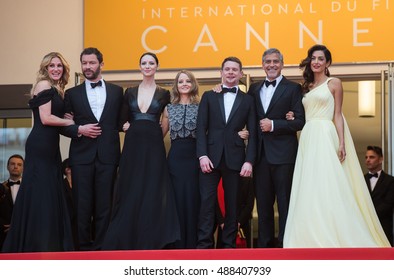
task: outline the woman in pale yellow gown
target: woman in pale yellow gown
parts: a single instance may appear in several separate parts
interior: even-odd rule
[[[316,248],[321,247],[391,247],[381,226],[371,200],[348,127],[342,113],[343,91],[341,81],[337,78],[330,78],[328,68],[331,63],[331,54],[325,46],[315,45],[308,52],[308,57],[301,62],[300,67],[304,69],[304,84],[305,94],[303,100],[306,118],[306,123],[301,133],[293,179],[290,203],[284,238],[284,247]],[[288,119],[295,117],[289,112]]]

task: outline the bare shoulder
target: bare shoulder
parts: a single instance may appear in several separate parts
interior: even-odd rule
[[[328,85],[334,87],[342,87],[342,82],[339,78],[335,77],[331,77],[329,81],[328,80]]]
[[[41,80],[43,81],[39,81],[35,86],[33,91],[33,95],[36,95],[44,90],[50,89],[51,88],[51,84],[50,82],[46,80]]]
[[[328,86],[331,92],[334,93],[338,92],[342,92],[342,83],[340,79],[335,77],[332,77],[328,82]]]

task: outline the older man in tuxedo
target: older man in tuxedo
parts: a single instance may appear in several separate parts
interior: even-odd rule
[[[374,206],[383,229],[392,247],[393,245],[393,222],[394,200],[394,177],[389,175],[382,170],[383,156],[382,149],[377,146],[368,146],[365,157],[365,164],[369,172],[365,174],[365,178]]]
[[[9,173],[9,179],[3,182],[0,186],[0,251],[6,236],[9,229],[10,224],[13,210],[13,206],[15,202],[21,181],[23,172],[24,160],[22,156],[18,154],[15,154],[10,156],[7,162],[7,169]]]
[[[222,63],[221,72],[223,87],[221,92],[209,91],[205,92],[200,101],[197,124],[197,156],[200,162],[200,187],[201,203],[198,226],[198,241],[197,248],[213,248],[213,233],[215,218],[215,207],[217,199],[217,187],[221,177],[223,181],[225,207],[226,213],[222,237],[223,248],[235,248],[235,244],[237,229],[236,215],[237,211],[237,195],[240,176],[247,177],[251,175],[255,157],[256,125],[254,99],[244,93],[238,88],[239,81],[243,74],[241,61],[235,57],[228,57]],[[238,133],[246,126],[249,131],[249,138],[247,147]]]
[[[258,216],[258,247],[282,247],[285,225],[287,217],[294,168],[298,145],[297,131],[301,130],[305,122],[304,109],[302,103],[302,93],[300,85],[285,78],[281,73],[284,64],[283,56],[277,48],[266,49],[262,57],[262,66],[266,74],[265,81],[257,82],[251,85],[247,93],[255,99],[257,118],[258,140],[257,145],[258,157],[253,175],[255,182],[255,192],[257,204]],[[276,240],[275,235],[274,204],[277,200],[279,216],[279,233]],[[294,120],[288,121],[285,115],[290,111],[294,113]]]
[[[78,235],[77,246],[78,250],[100,250],[109,223],[112,198],[113,187],[120,155],[119,122],[118,113],[120,109],[123,96],[123,89],[119,86],[107,82],[102,78],[101,70],[104,65],[103,56],[97,48],[85,48],[81,54],[80,58],[83,74],[86,79],[83,83],[66,91],[65,98],[66,112],[71,113],[75,122],[74,126],[65,128],[65,135],[72,137],[69,154],[69,162],[72,172],[74,210],[76,214]]]

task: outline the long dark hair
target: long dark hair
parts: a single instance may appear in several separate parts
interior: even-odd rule
[[[308,50],[307,57],[303,59],[299,65],[300,69],[304,70],[303,71],[303,76],[304,80],[302,84],[302,87],[304,92],[308,92],[309,90],[310,85],[314,82],[314,76],[313,72],[311,68],[311,64],[312,56],[315,51],[323,51],[324,54],[326,59],[327,63],[331,64],[332,60],[331,53],[326,46],[322,45],[314,45]],[[331,75],[327,67],[325,70],[325,74],[329,77]]]

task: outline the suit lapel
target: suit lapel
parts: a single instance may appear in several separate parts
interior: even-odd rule
[[[87,95],[86,86],[85,81],[82,85],[81,83],[81,94],[80,93],[81,103],[85,108],[84,110],[87,112],[89,112],[91,118],[97,122],[99,122],[98,121],[95,116],[90,106],[89,101]]]
[[[367,176],[366,178],[366,183],[369,191],[372,195],[372,193],[371,187],[370,180]]]
[[[278,85],[278,86],[274,92],[274,93],[271,100],[266,113],[269,113],[272,108],[275,104],[280,98],[284,93],[286,88],[286,86],[284,84],[284,77],[283,77],[281,82]]]
[[[12,197],[12,195],[11,188],[9,188],[8,202],[11,209],[13,209],[14,203]]]
[[[240,105],[242,101],[243,95],[244,93],[240,90],[237,91],[236,97],[229,116],[227,122],[228,123],[230,122],[232,118],[235,114],[236,111]]]
[[[262,82],[257,86],[255,94],[256,102],[256,107],[259,114],[260,115],[265,115],[265,112],[260,95],[261,88],[265,84]]]
[[[385,175],[383,171],[382,171],[374,188],[372,192],[371,191],[372,197],[376,195],[376,194],[380,192],[380,190],[383,184],[384,178]],[[369,187],[370,189],[370,186]]]
[[[106,100],[104,105],[103,112],[102,112],[100,120],[102,120],[106,113],[109,109],[107,108],[109,108],[111,103],[112,103],[112,95],[110,93],[110,86],[105,82],[104,82],[106,93]]]
[[[225,113],[224,102],[224,95],[221,93],[215,93],[218,101],[222,117],[223,122],[226,123]]]

